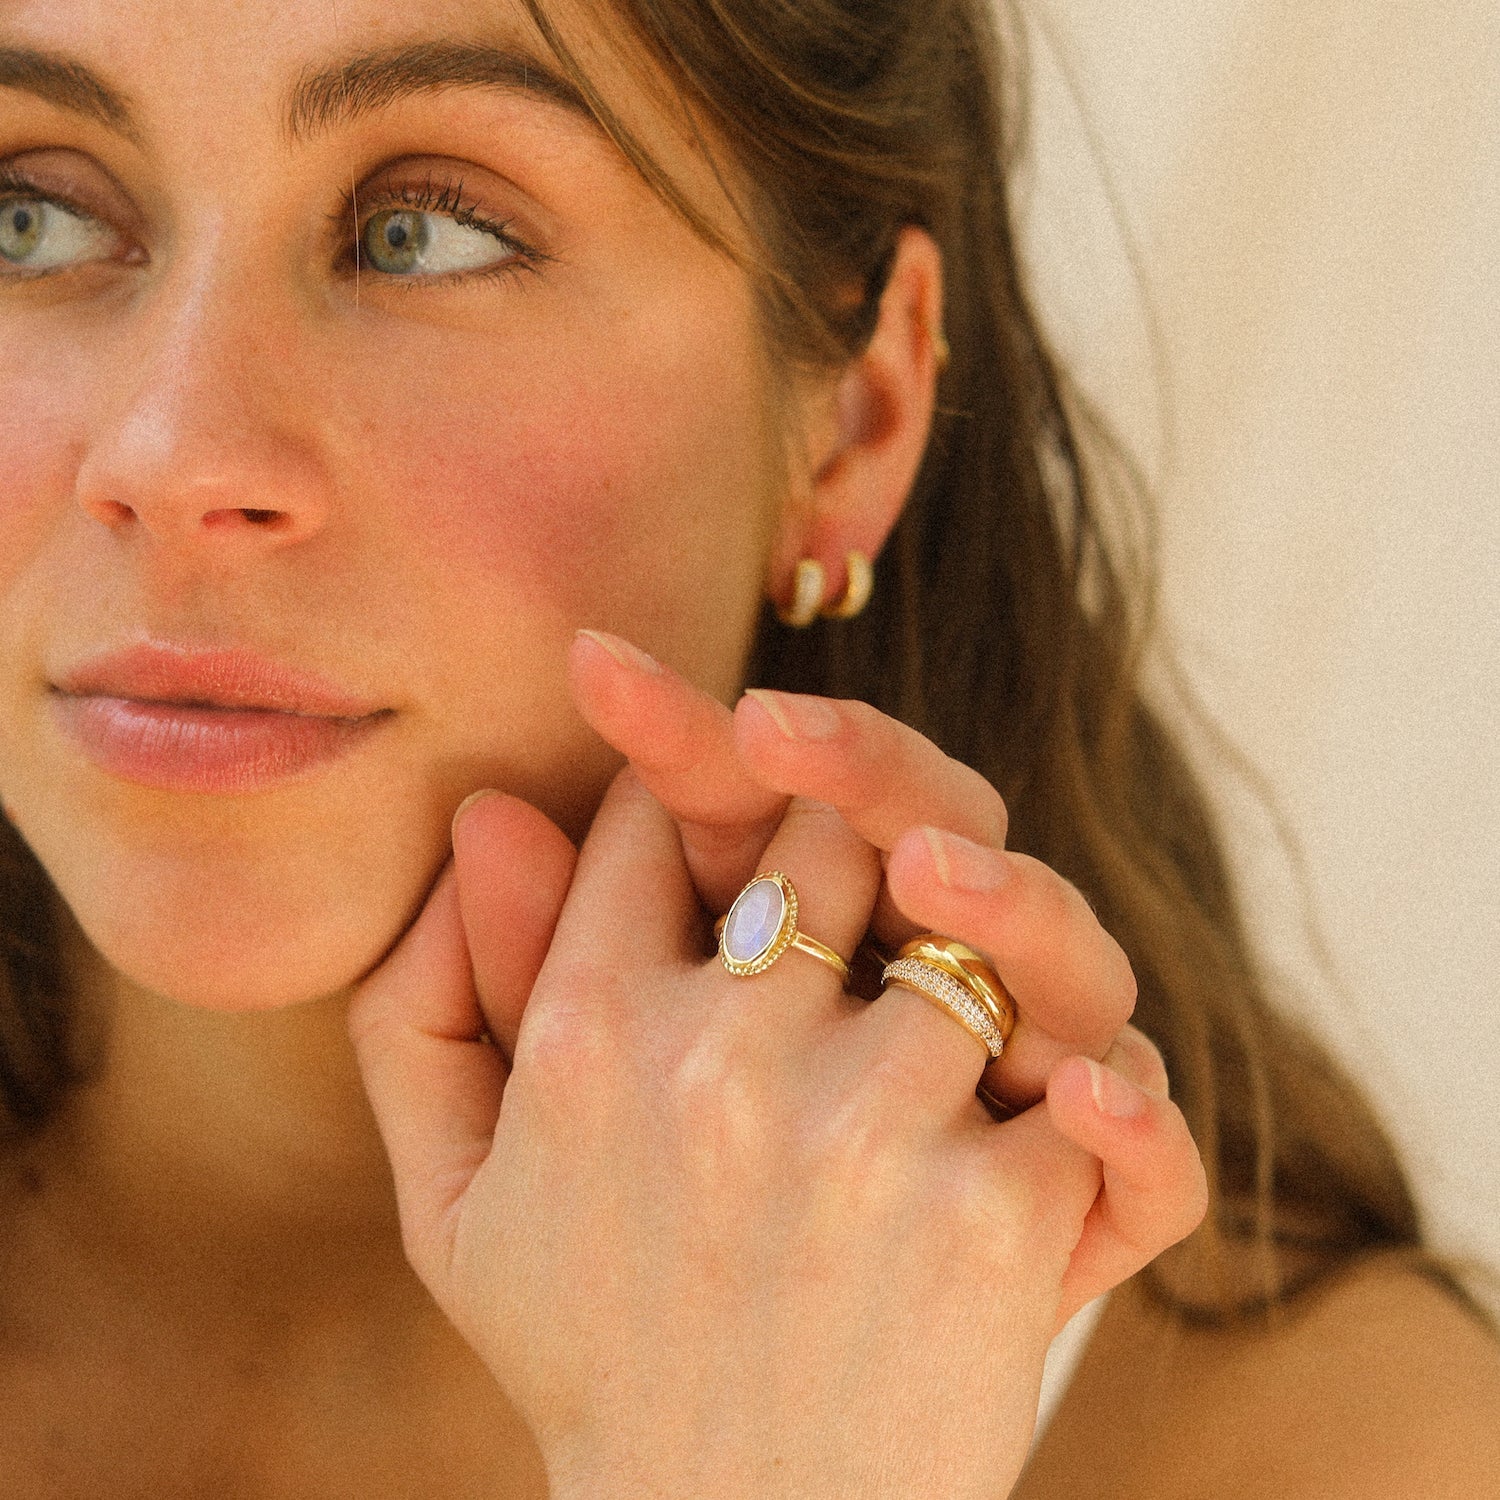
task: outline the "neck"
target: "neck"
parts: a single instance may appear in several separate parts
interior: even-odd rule
[[[75,927],[65,948],[80,1021],[97,1042],[98,1061],[89,1080],[75,1091],[51,1136],[48,1193],[74,1208],[68,1219],[79,1248],[96,1247],[118,1265],[134,1265],[153,1283],[209,1287],[220,1300],[229,1285],[242,1306],[275,1306],[279,1322],[298,1303],[332,1314],[340,1303],[386,1319],[403,1306],[414,1315],[436,1314],[403,1258],[388,1163],[366,1100],[345,1029],[346,993],[271,1012],[223,1013],[186,1006],[140,988],[110,968]]]

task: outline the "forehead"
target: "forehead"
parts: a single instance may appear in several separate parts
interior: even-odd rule
[[[0,80],[26,85],[47,84],[59,101],[81,105],[107,124],[138,128],[167,98],[180,108],[201,102],[228,116],[249,103],[263,123],[276,120],[292,134],[338,121],[341,102],[386,103],[422,85],[506,85],[586,117],[584,102],[563,78],[523,4],[510,0],[458,3],[454,0],[302,0],[291,5],[272,0],[51,0],[0,0],[0,48],[9,51]],[[612,87],[623,83],[616,64]],[[267,111],[273,95],[280,107]]]
[[[0,116],[19,86],[93,120],[150,152],[165,147],[190,171],[221,165],[247,171],[316,137],[342,147],[341,133],[425,102],[428,126],[438,103],[483,129],[496,125],[495,103],[503,99],[507,119],[522,110],[533,142],[539,124],[567,150],[580,146],[626,161],[620,142],[627,138],[642,189],[663,197],[711,246],[747,267],[754,263],[753,185],[743,177],[734,152],[665,79],[617,8],[603,0],[541,0],[541,18],[579,72],[571,75],[522,0],[172,0],[0,0]],[[602,127],[583,96],[601,100],[610,122]],[[37,56],[44,56],[49,77],[39,77]]]

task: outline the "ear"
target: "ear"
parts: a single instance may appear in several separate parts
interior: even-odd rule
[[[792,603],[798,562],[809,558],[822,566],[825,576],[825,602],[839,599],[847,586],[847,555],[854,550],[873,561],[881,550],[910,493],[931,432],[937,378],[947,351],[942,332],[942,262],[937,245],[926,231],[909,225],[900,232],[873,333],[863,351],[846,366],[831,386],[825,381],[803,401],[800,449],[794,454],[791,502],[778,530],[769,577],[770,596],[784,610]]]

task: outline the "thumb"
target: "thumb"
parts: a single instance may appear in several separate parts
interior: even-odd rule
[[[513,1055],[520,1018],[549,947],[573,874],[577,853],[570,841],[546,816],[525,801],[498,792],[483,791],[466,800],[454,817],[453,842],[459,906],[485,1025],[508,1061]]]
[[[405,1252],[428,1286],[439,1284],[449,1261],[459,1203],[489,1151],[509,1068],[498,1041],[513,1043],[515,1027],[550,938],[571,871],[572,845],[542,814],[511,798],[491,793],[456,820],[464,855],[447,864],[417,919],[382,963],[355,989],[347,1023],[371,1107],[391,1162]],[[484,807],[485,821],[469,840],[467,823]],[[475,889],[461,892],[465,878]]]

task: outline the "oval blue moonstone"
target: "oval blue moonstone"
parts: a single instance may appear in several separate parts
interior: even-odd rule
[[[756,962],[773,944],[782,924],[786,905],[785,896],[777,883],[769,879],[758,879],[745,888],[735,900],[726,919],[723,935],[725,953],[738,964]]]

